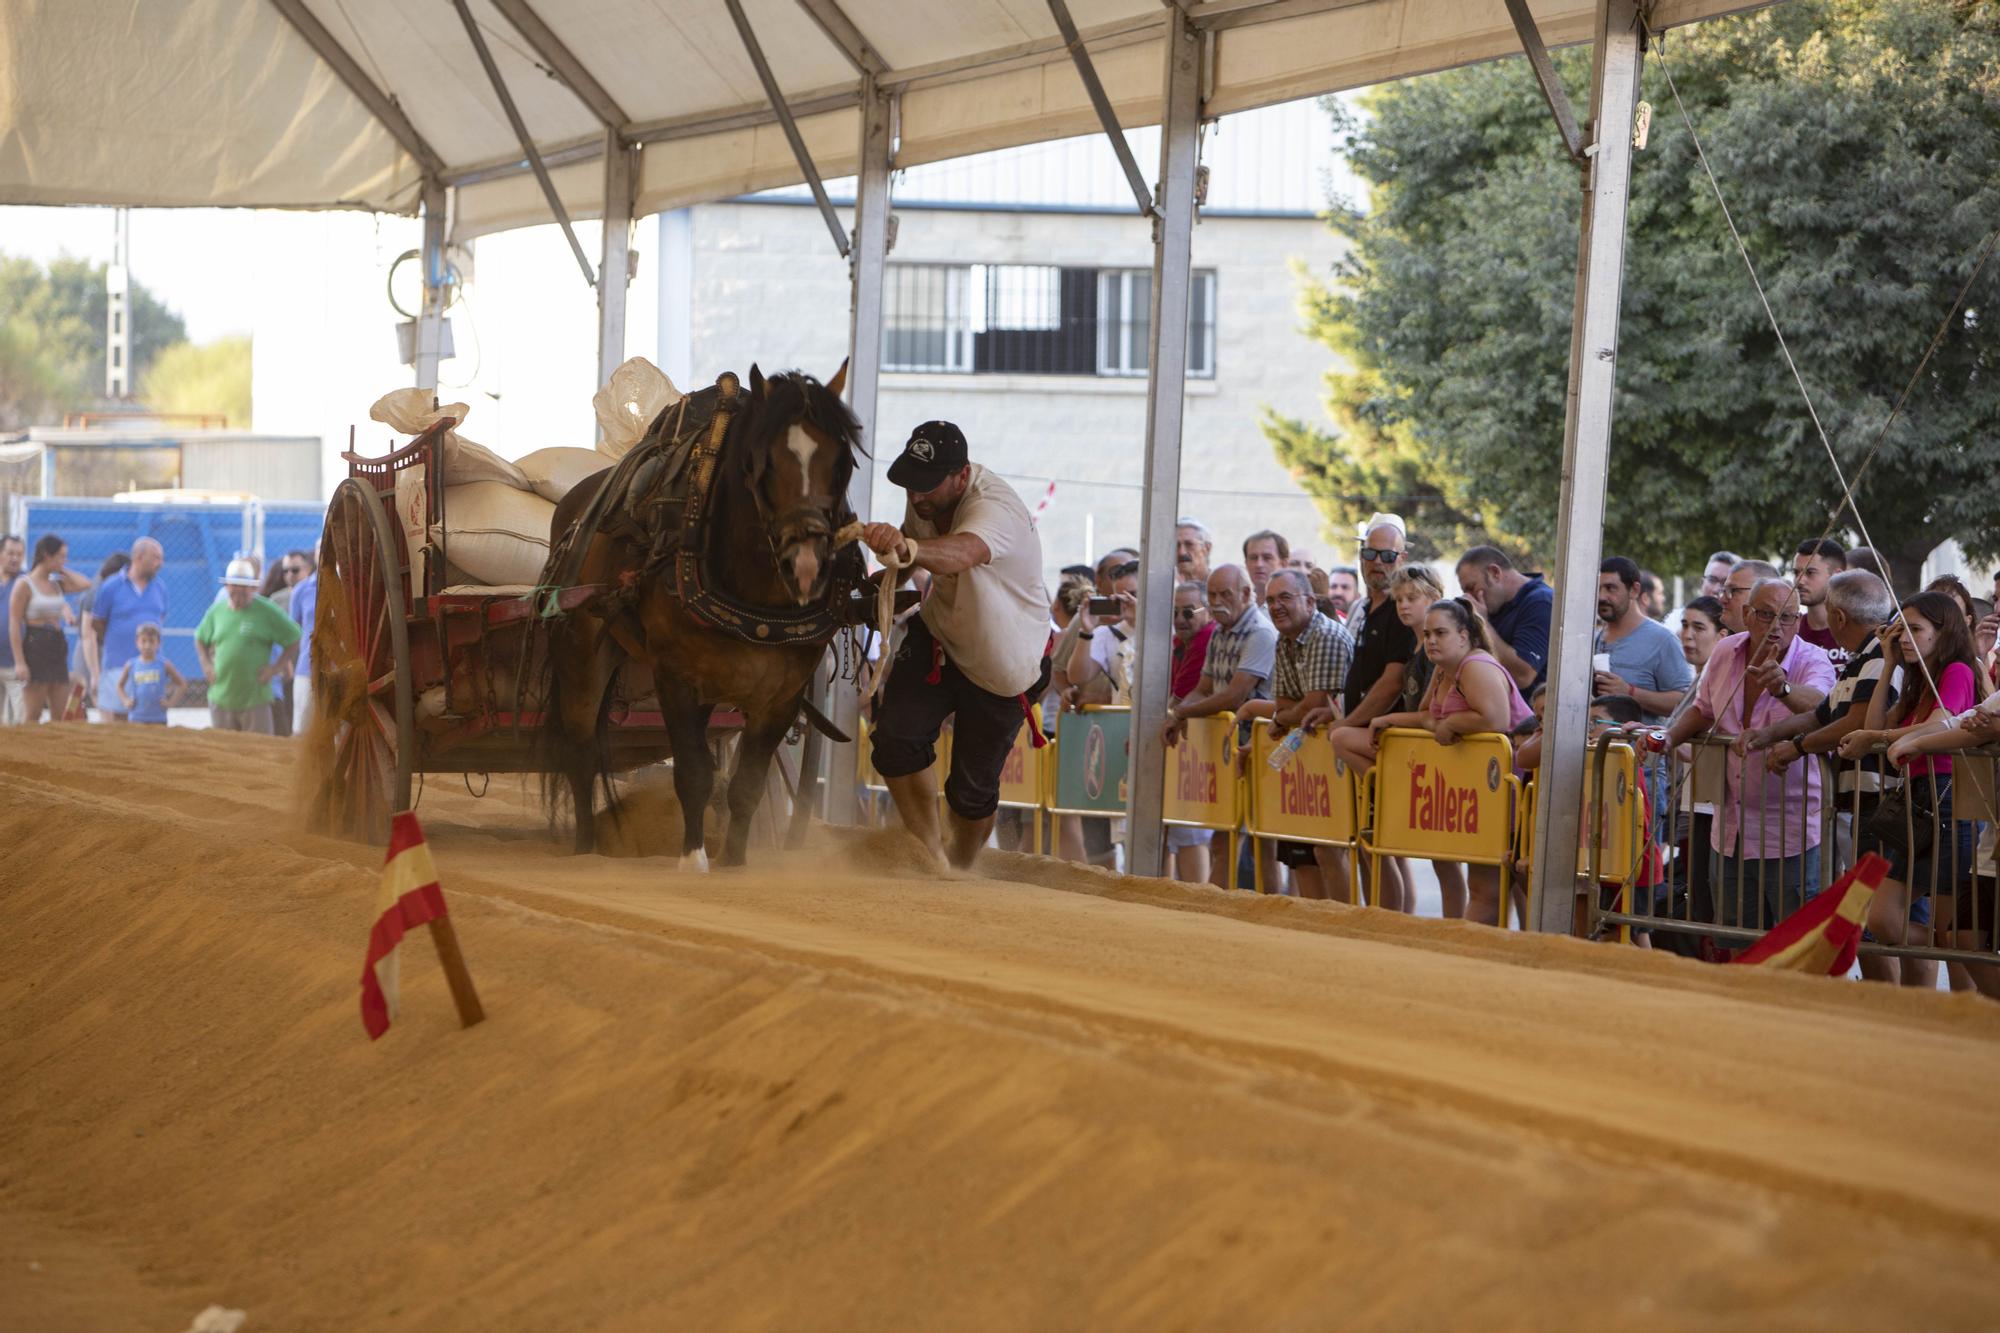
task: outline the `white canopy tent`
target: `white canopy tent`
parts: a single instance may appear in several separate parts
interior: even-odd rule
[[[415,213],[426,174],[453,186],[452,239],[549,220],[548,210],[450,0],[0,0],[0,203],[356,208]],[[633,207],[642,214],[800,181],[799,170],[723,0],[473,0],[469,9],[572,217],[600,216],[606,128],[637,148]],[[1100,126],[1043,0],[742,0],[743,8],[823,176],[858,173],[863,79],[899,99],[899,166],[1095,131]],[[1503,0],[1211,0],[1184,8],[1206,45],[1205,117],[1371,84],[1520,52]],[[1073,0],[1070,8],[1112,106],[1125,126],[1159,123],[1168,9],[1157,0]],[[1589,41],[1595,6],[1588,0],[1539,0],[1531,6],[1548,45]],[[1744,0],[1661,0],[1656,28],[1745,7]]]
[[[595,267],[570,237],[585,275],[626,275],[631,219],[640,214],[807,180],[854,275],[851,397],[866,430],[874,418],[890,168],[1104,129],[1111,134],[1155,238],[1142,577],[1144,605],[1171,604],[1189,260],[1200,122],[1218,115],[1528,51],[1586,192],[1564,453],[1558,608],[1551,665],[1550,753],[1583,752],[1633,119],[1644,33],[1753,7],[1763,0],[931,0],[144,0],[0,0],[0,204],[357,208],[426,214],[427,314],[418,338],[418,382],[434,385],[443,244],[551,218],[605,217],[604,245]],[[1132,867],[1157,868],[1170,623],[1157,614],[1144,621],[1132,772]],[[1535,864],[1556,884],[1573,878],[1583,772],[1559,764],[1544,775]],[[1547,66],[1546,46],[1584,41],[1595,45],[1590,112],[1578,122]],[[621,360],[625,281],[599,281],[601,368]],[[1162,124],[1158,175],[1148,185],[1118,130]],[[818,189],[821,175],[859,178],[852,238]],[[1568,929],[1568,894],[1542,894],[1544,927]],[[862,470],[854,506],[867,514],[872,473]],[[855,700],[836,695],[835,717],[852,724]],[[835,797],[853,776],[835,764]]]

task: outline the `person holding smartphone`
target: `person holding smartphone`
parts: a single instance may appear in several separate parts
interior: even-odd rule
[[[1129,704],[1136,655],[1139,563],[1136,559],[1117,565],[1111,572],[1111,595],[1089,597],[1079,614],[1083,628],[1066,666],[1072,689],[1066,702],[1072,709],[1086,703]]]

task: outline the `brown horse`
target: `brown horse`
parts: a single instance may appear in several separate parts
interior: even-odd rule
[[[703,820],[716,777],[706,729],[716,706],[733,705],[745,720],[726,803],[730,814],[721,864],[740,865],[774,752],[801,714],[810,680],[836,627],[835,611],[862,576],[861,558],[852,543],[837,552],[832,536],[852,518],[844,497],[859,454],[859,423],[840,398],[846,365],[826,385],[795,371],[766,378],[753,365],[746,395],[730,375],[662,413],[631,456],[573,489],[556,508],[545,586],[600,585],[608,591],[548,624],[546,741],[553,749],[547,770],[565,777],[572,799],[577,853],[595,848],[594,786],[601,782],[612,806],[606,724],[618,669],[633,658],[649,664],[674,755],[674,780],[684,821],[683,869],[707,870]]]

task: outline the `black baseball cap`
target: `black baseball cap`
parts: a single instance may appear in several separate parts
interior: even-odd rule
[[[902,453],[892,464],[888,472],[889,482],[907,490],[922,492],[931,490],[966,466],[968,459],[967,443],[963,434],[955,424],[940,419],[923,423],[914,429]]]

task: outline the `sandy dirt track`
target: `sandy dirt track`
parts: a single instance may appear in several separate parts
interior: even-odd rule
[[[419,805],[491,1020],[460,1034],[426,940],[406,944],[404,1018],[380,1044],[364,1040],[355,996],[380,853],[297,831],[286,742],[176,731],[57,727],[0,733],[0,1329],[179,1329],[211,1301],[248,1310],[255,1329],[1993,1327],[2000,1318],[2000,1005],[1709,967],[1614,948],[1142,881],[994,854],[975,879],[928,876],[895,835],[833,835],[740,874],[680,877],[669,858],[559,855],[511,778],[475,802],[456,780],[432,780]],[[666,851],[666,833],[635,822],[626,852]]]

